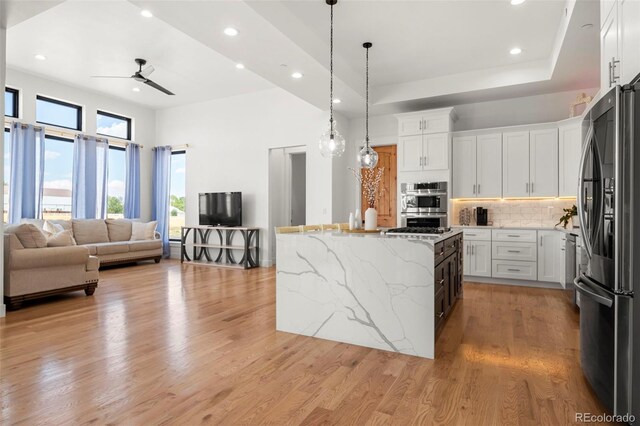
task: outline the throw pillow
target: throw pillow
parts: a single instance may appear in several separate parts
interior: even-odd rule
[[[109,242],[108,229],[105,220],[101,219],[72,219],[73,235],[78,245],[101,243]]]
[[[131,241],[144,240],[150,240],[154,239],[157,225],[157,221],[154,221],[146,223],[136,222],[131,222],[132,226]]]
[[[56,234],[65,230],[63,226],[59,224],[48,221],[45,221],[43,226],[43,230],[51,234]]]
[[[75,241],[72,236],[70,231],[69,230],[65,231],[62,231],[52,235],[47,240],[47,247],[58,247],[71,246],[76,245]]]
[[[15,234],[18,239],[24,248],[42,248],[47,246],[47,240],[45,234],[36,225],[29,223],[24,223],[22,224],[9,226],[5,228],[4,232],[8,234]]]
[[[108,230],[109,239],[111,242],[130,241],[132,234],[132,221],[125,219],[107,219],[106,222]]]

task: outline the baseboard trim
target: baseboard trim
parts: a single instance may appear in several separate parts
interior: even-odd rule
[[[488,284],[509,285],[513,286],[530,287],[539,288],[554,289],[563,290],[563,287],[559,283],[547,282],[524,280],[513,280],[501,278],[468,276],[464,276],[464,282],[470,282]]]
[[[6,315],[6,305],[3,303],[1,303],[0,306],[0,317],[5,317]]]

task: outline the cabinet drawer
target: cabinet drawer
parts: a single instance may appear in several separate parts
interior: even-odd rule
[[[529,242],[536,243],[537,239],[537,230],[517,230],[501,229],[497,229],[492,231],[492,241],[517,242]]]
[[[463,231],[464,239],[468,241],[491,241],[492,236],[491,233],[491,229],[481,229],[474,228],[470,229],[464,229]]]
[[[529,262],[509,260],[492,260],[492,277],[499,278],[531,280],[535,281],[537,278],[537,262]]]
[[[492,259],[501,260],[512,260],[536,262],[537,260],[537,247],[536,243],[506,242],[492,242]]]

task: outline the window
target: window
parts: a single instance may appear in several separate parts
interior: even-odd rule
[[[121,116],[101,111],[97,111],[97,134],[124,139],[131,140],[131,119],[126,117]]]
[[[18,94],[19,94],[18,90],[6,87],[5,90],[4,104],[5,112],[5,116],[11,117],[18,118],[19,112],[19,98]]]
[[[69,139],[51,136],[45,136],[45,145],[44,180],[43,190],[42,213],[43,219],[71,219],[71,208],[73,161],[73,153],[74,149],[73,140]]]
[[[109,147],[108,168],[108,182],[107,195],[108,199],[107,206],[107,218],[115,219],[124,217],[124,202],[125,180],[125,171],[126,153],[124,148],[114,147]]]
[[[36,121],[39,123],[77,130],[82,130],[82,107],[65,102],[44,97],[38,95],[36,99]]]
[[[185,223],[185,177],[186,155],[185,151],[177,151],[172,153],[171,159],[170,180],[169,237],[172,240],[179,240],[181,236],[181,228]]]
[[[10,167],[10,152],[11,138],[9,129],[4,128],[4,133],[4,197],[3,215],[4,223],[7,223],[8,219],[9,193]]]

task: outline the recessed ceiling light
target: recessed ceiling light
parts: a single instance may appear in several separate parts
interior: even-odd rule
[[[511,0],[510,3],[515,6],[515,5],[519,5],[525,2],[525,0]]]
[[[140,88],[136,87],[135,87],[131,90],[135,92],[140,92]]]
[[[522,49],[518,47],[515,47],[511,49],[510,52],[511,55],[520,55],[518,54],[522,53]]]
[[[37,54],[33,57],[35,57],[35,59],[43,61],[46,60],[46,56],[45,56],[41,54]]]
[[[291,77],[295,79],[299,79],[303,77],[303,74],[299,72],[295,72],[291,74]]]
[[[243,69],[246,67],[241,63],[237,63],[236,66],[237,69]]]
[[[142,10],[141,13],[142,16],[146,18],[150,18],[154,16],[153,15],[151,11],[147,10]]]
[[[342,103],[341,102],[341,100],[337,98],[335,99],[333,99],[333,103],[336,104]]]
[[[238,35],[239,31],[236,29],[232,27],[228,27],[224,29],[224,34],[226,34],[228,36],[234,36]]]

